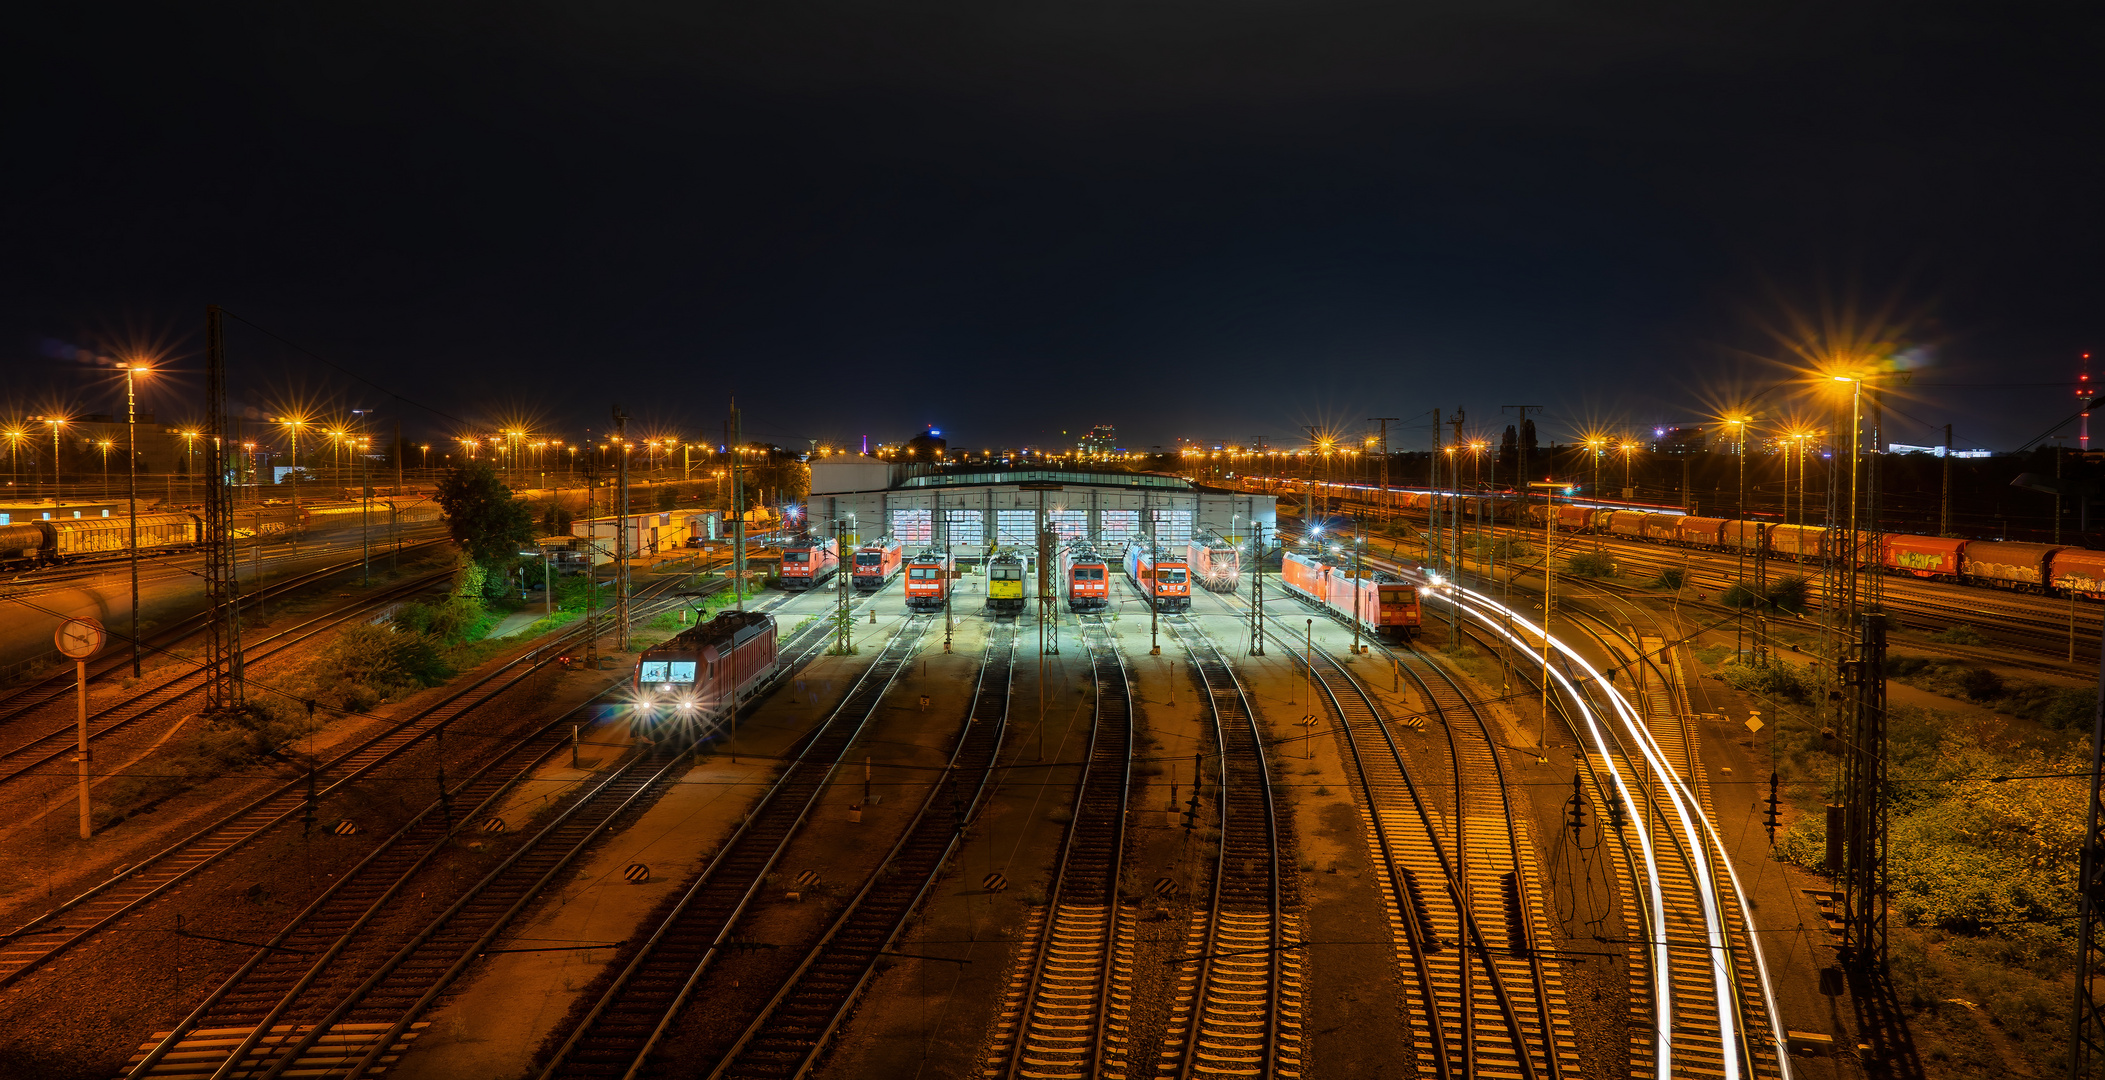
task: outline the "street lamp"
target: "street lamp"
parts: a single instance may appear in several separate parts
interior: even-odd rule
[[[61,463],[62,444],[60,437],[60,429],[69,421],[58,417],[50,417],[45,419],[52,427],[54,455],[54,490],[53,494],[54,512],[61,503],[62,492]]]
[[[9,429],[0,435],[8,440],[10,452],[10,476],[11,486],[20,488],[19,468],[19,452],[21,443],[26,438],[26,433],[19,429]]]
[[[139,621],[140,613],[138,515],[136,488],[137,439],[136,434],[136,378],[152,371],[141,363],[117,365],[125,373],[128,444],[127,467],[127,495],[129,515],[129,531],[128,540],[130,569],[132,662],[133,678],[141,677],[141,658],[139,636]]]
[[[108,465],[108,456],[113,444],[110,439],[102,439],[93,443],[101,450],[102,460],[102,470],[104,481],[104,487],[105,497],[109,486]]]
[[[297,548],[299,533],[299,487],[298,436],[299,430],[307,421],[295,418],[281,418],[280,423],[288,428],[290,441],[290,469],[288,475],[291,482],[293,521],[290,531],[292,556],[297,559]],[[262,538],[260,533],[251,541],[260,549]],[[260,557],[259,553],[257,571],[260,588]]]

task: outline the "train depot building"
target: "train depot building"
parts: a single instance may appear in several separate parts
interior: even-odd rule
[[[1268,539],[1277,527],[1273,497],[1264,494],[1202,487],[1180,477],[1163,474],[1077,469],[1030,469],[941,472],[928,465],[855,459],[812,462],[808,518],[813,534],[831,539],[836,529],[862,543],[888,535],[909,552],[946,547],[959,563],[978,565],[995,549],[1013,551],[1036,562],[1040,515],[1063,544],[1085,541],[1115,552],[1149,539],[1167,548],[1212,535],[1238,543],[1260,529]]]

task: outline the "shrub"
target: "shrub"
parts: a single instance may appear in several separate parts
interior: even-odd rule
[[[2092,725],[2098,700],[2098,692],[2088,688],[2064,689],[2050,699],[2040,718],[2042,723],[2057,730],[2084,729]]]
[[[1571,556],[1567,561],[1567,569],[1569,573],[1578,576],[1597,578],[1617,577],[1617,568],[1613,559],[1603,552],[1582,552]]]
[[[1771,583],[1766,594],[1770,607],[1801,614],[1805,611],[1809,593],[1808,579],[1802,575],[1792,575]]]
[[[428,637],[380,626],[360,625],[342,632],[309,668],[308,675],[319,697],[329,698],[346,710],[360,711],[424,687],[438,684],[451,674]]]
[[[1753,607],[1758,599],[1756,592],[1748,587],[1744,582],[1734,582],[1718,597],[1719,603],[1731,607]]]
[[[1929,658],[1918,656],[1888,656],[1886,663],[1887,677],[1902,678],[1921,674],[1931,669],[1935,662]]]
[[[1687,581],[1687,573],[1685,569],[1677,567],[1670,567],[1662,570],[1652,583],[1654,587],[1670,590],[1678,590],[1684,587]]]
[[[1809,699],[1813,688],[1802,670],[1780,660],[1760,665],[1734,661],[1724,665],[1721,674],[1725,682],[1734,689],[1771,695],[1782,699],[1801,702]]]
[[[1929,640],[1944,644],[1971,646],[1986,645],[1986,640],[1975,628],[1965,624],[1956,624],[1943,631],[1929,635]]]
[[[2004,695],[2005,689],[2002,678],[1990,668],[1970,668],[1960,677],[1960,686],[1967,696],[1972,700],[1985,702]]]

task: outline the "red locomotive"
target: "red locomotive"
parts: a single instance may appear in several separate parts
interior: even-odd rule
[[[1232,593],[1239,587],[1241,547],[1216,537],[1210,537],[1203,540],[1194,540],[1189,544],[1187,561],[1194,580],[1211,591]]]
[[[1420,594],[1413,584],[1364,570],[1361,577],[1353,579],[1348,568],[1327,563],[1320,556],[1288,552],[1282,560],[1282,576],[1289,591],[1350,620],[1356,619],[1365,630],[1397,640],[1408,640],[1421,624]]]
[[[1150,599],[1157,612],[1176,613],[1188,611],[1190,607],[1190,581],[1189,566],[1183,554],[1171,555],[1153,550],[1146,544],[1134,544],[1128,548],[1125,558],[1125,570],[1134,586]]]
[[[776,628],[772,616],[761,612],[727,611],[643,652],[633,677],[636,724],[642,728],[691,737],[702,737],[727,720],[731,709],[748,698],[757,686],[774,673],[776,661]]]
[[[788,542],[783,548],[779,587],[791,591],[801,591],[821,585],[832,578],[839,568],[839,559],[835,540],[821,540],[807,535]]]
[[[1065,589],[1070,610],[1077,613],[1102,612],[1111,606],[1108,560],[1096,552],[1094,548],[1085,546],[1073,546],[1061,552],[1061,577],[1065,584]]]
[[[900,571],[903,564],[902,545],[897,541],[887,537],[861,545],[855,550],[852,583],[858,591],[873,592],[880,590]]]
[[[952,585],[952,560],[948,553],[940,550],[929,550],[908,558],[904,563],[906,580],[905,589],[907,610],[914,612],[937,612],[943,610]]]

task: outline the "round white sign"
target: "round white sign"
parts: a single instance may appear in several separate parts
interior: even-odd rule
[[[55,642],[58,649],[66,657],[77,660],[85,659],[97,653],[106,642],[107,632],[100,622],[92,618],[74,618],[61,625],[55,633]]]

